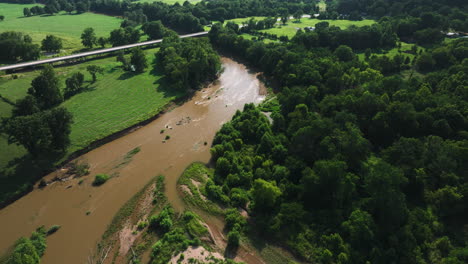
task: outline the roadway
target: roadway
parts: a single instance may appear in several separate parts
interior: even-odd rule
[[[48,59],[40,60],[29,62],[14,64],[0,67],[0,71],[9,70],[34,66],[43,64],[69,60],[88,56],[101,54],[121,50],[137,47],[150,45],[155,44],[162,42],[162,38],[157,40],[154,40],[115,47],[102,49],[86,52],[79,53],[71,55],[59,57]],[[207,35],[209,32],[200,32],[196,33],[182,35],[178,36],[181,38],[195,37]]]

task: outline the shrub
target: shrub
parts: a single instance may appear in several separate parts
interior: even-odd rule
[[[141,230],[147,227],[149,223],[146,221],[142,221],[138,223],[137,228],[139,230]]]
[[[151,228],[156,229],[160,228],[161,231],[165,233],[169,231],[172,227],[173,226],[172,217],[174,213],[173,209],[169,206],[167,206],[158,214],[160,215],[155,215],[151,216],[149,220],[149,224]]]
[[[166,135],[165,140],[169,140],[170,139],[170,135]]]
[[[240,242],[240,233],[238,231],[234,230],[228,233],[228,246],[233,247],[235,247],[239,246]]]
[[[95,186],[99,186],[105,183],[110,178],[109,175],[105,174],[97,174],[95,177],[94,182],[93,180],[93,185]]]
[[[79,177],[84,176],[89,174],[89,169],[90,167],[88,163],[79,163],[76,161],[71,163],[70,163],[69,167],[68,174],[73,174]]]

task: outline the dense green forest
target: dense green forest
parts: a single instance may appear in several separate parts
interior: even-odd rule
[[[403,57],[369,56],[365,61],[359,60],[348,45],[356,47],[353,41],[359,42],[360,34],[350,33],[349,42],[336,36],[321,42],[330,29],[325,25],[314,32],[298,32],[290,43],[270,44],[243,39],[231,28],[217,24],[210,30],[210,39],[217,48],[233,53],[257,67],[280,83],[277,97],[258,108],[249,104],[217,133],[211,150],[215,164],[214,181],[206,185],[210,197],[222,203],[250,209],[255,220],[250,227],[275,240],[283,240],[295,252],[306,260],[316,263],[466,263],[468,257],[466,224],[468,219],[468,136],[467,132],[468,90],[468,39],[462,39],[432,46],[410,63]],[[261,111],[271,111],[272,124]],[[384,44],[376,38],[376,43]]]

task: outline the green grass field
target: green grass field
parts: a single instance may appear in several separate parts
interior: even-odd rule
[[[258,36],[253,35],[245,33],[244,33],[240,35],[246,39],[251,40],[254,38],[257,38],[258,40]],[[279,42],[274,40],[268,39],[265,38],[265,39],[260,40],[265,43],[272,43]]]
[[[73,73],[79,71],[85,74],[85,84],[86,90],[66,100],[62,105],[73,114],[74,120],[70,137],[71,144],[62,160],[68,155],[87,146],[92,142],[119,131],[153,116],[160,112],[169,102],[185,94],[173,91],[168,88],[163,88],[159,83],[161,76],[152,71],[152,65],[146,72],[137,75],[124,71],[120,67],[120,63],[116,62],[115,57],[91,61],[74,66],[60,67],[55,69],[60,78],[63,89],[65,85],[65,79]],[[22,184],[32,177],[37,176],[41,169],[37,164],[32,164],[30,158],[24,148],[14,145],[8,145],[5,136],[0,134],[0,203],[5,197],[7,192],[18,189],[18,184]],[[25,96],[32,80],[38,75],[38,71],[18,74],[18,79],[12,79],[12,76],[5,76],[0,78],[0,95],[8,101],[15,101]],[[84,69],[89,65],[99,65],[105,68],[105,74],[99,75],[96,83],[90,83],[91,77]],[[0,98],[0,117],[7,117],[11,115],[12,106]],[[149,62],[153,61],[156,49],[145,51]],[[15,180],[8,181],[1,178],[15,175]]]
[[[5,20],[0,23],[0,32],[9,31],[19,31],[29,34],[32,38],[34,43],[39,44],[48,34],[52,34],[63,39],[64,50],[69,51],[78,50],[83,48],[80,37],[84,29],[88,27],[93,27],[98,37],[103,36],[108,37],[111,31],[119,27],[122,19],[114,17],[91,13],[77,14],[73,13],[70,15],[64,12],[51,16],[46,15],[27,17],[23,17],[23,8],[27,7],[29,8],[36,5],[10,4],[0,3],[0,15],[5,15]]]
[[[270,29],[262,30],[260,31],[275,34],[279,36],[287,36],[291,38],[295,35],[298,29],[302,29],[305,27],[315,27],[315,24],[322,22],[329,22],[330,26],[336,26],[342,28],[340,29],[345,29],[353,25],[358,26],[362,26],[371,25],[376,22],[373,20],[352,21],[348,20],[323,20],[315,19],[303,18],[299,21],[296,21],[296,19],[289,20],[285,25],[281,24],[277,24],[276,27]]]
[[[411,51],[412,46],[415,45],[417,46],[417,51],[423,50],[424,52],[424,48],[418,45],[404,42],[401,42],[401,48],[396,47],[392,49],[388,50],[376,50],[372,51],[372,55],[380,56],[385,55],[391,57],[393,57],[398,54],[401,54],[405,56],[410,58],[412,60],[414,59],[415,55],[407,51]],[[364,60],[365,58],[365,52],[359,52],[357,54],[360,60]]]

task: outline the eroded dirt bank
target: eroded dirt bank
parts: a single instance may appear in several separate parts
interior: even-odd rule
[[[189,164],[195,161],[208,162],[210,157],[209,146],[217,130],[232,117],[236,110],[241,109],[245,103],[262,101],[263,97],[260,93],[260,81],[242,65],[227,58],[222,58],[225,69],[218,82],[200,91],[188,102],[163,115],[158,119],[135,131],[100,147],[78,158],[89,163],[91,174],[82,178],[84,182],[79,184],[80,179],[74,179],[64,182],[56,182],[41,190],[37,189],[0,211],[0,254],[4,253],[21,236],[28,236],[37,226],[58,224],[62,226],[59,232],[48,238],[48,247],[42,260],[44,264],[55,263],[86,263],[87,257],[95,247],[105,229],[117,211],[133,194],[137,192],[155,175],[164,174],[166,178],[168,199],[176,210],[183,209],[183,204],[178,195],[176,187],[177,178]],[[93,187],[91,183],[96,173],[106,173],[113,176],[109,181],[100,187]],[[125,163],[125,154],[138,146],[142,150],[134,156],[130,162]],[[57,171],[47,176],[48,180],[56,177],[61,171]],[[167,134],[171,139],[163,142]],[[160,133],[163,128],[165,133]]]

